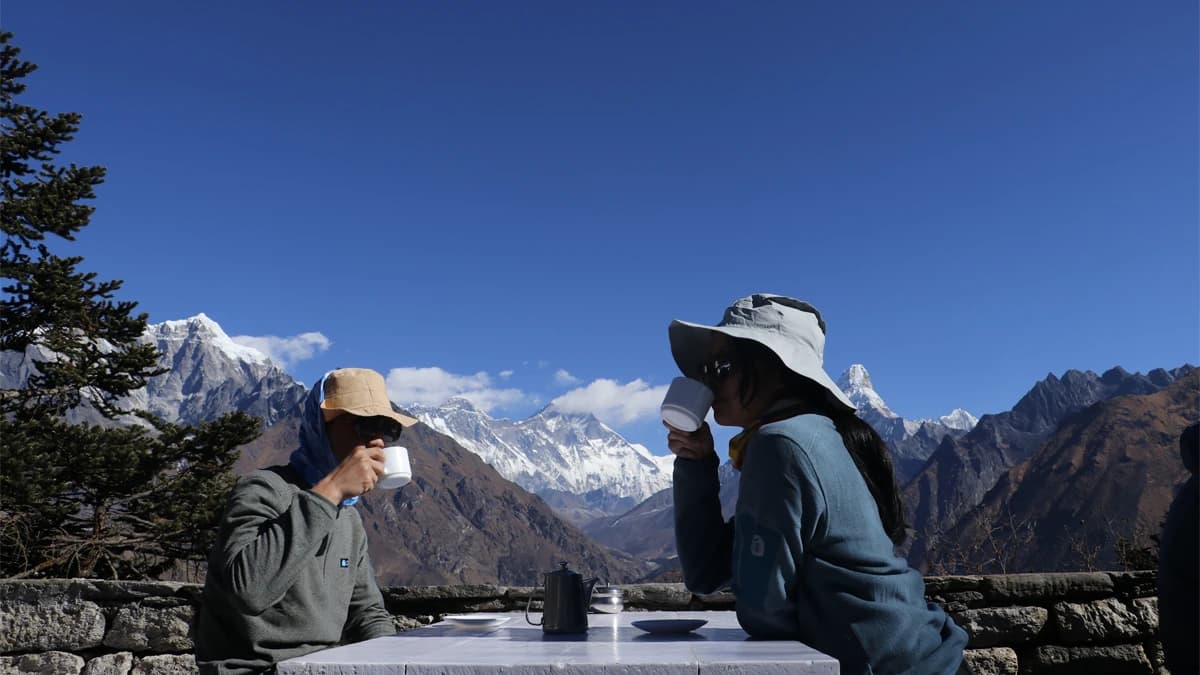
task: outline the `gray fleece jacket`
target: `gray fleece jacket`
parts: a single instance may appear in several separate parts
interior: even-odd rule
[[[292,464],[256,471],[242,478],[233,491],[209,560],[204,601],[197,623],[195,654],[201,673],[258,673],[283,660],[340,644],[393,634],[395,628],[382,600],[368,555],[367,538],[358,513],[354,506],[336,505],[309,490],[312,482],[304,477],[294,455]],[[299,452],[329,452],[316,394],[311,392],[306,407]]]

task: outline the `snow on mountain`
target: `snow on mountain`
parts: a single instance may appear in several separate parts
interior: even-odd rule
[[[934,419],[905,420],[891,410],[874,388],[869,372],[862,364],[852,364],[839,378],[838,385],[858,408],[859,415],[869,422],[898,420],[900,424],[881,424],[886,427],[895,427],[899,432],[897,441],[917,433],[923,424],[931,423],[962,431],[970,430],[978,421],[976,417],[962,408],[955,408],[950,414]]]
[[[938,421],[949,428],[966,431],[971,430],[978,422],[978,418],[962,408],[955,408],[950,414],[940,417]]]
[[[259,417],[268,425],[294,412],[307,389],[277,366],[263,353],[255,349],[234,343],[215,321],[202,313],[189,318],[148,325],[141,341],[155,344],[163,355],[159,365],[169,368],[169,372],[151,379],[145,388],[131,394],[130,401],[133,406],[151,411],[169,421],[191,423],[212,419],[231,411],[240,410]]]
[[[132,392],[118,403],[123,408],[149,411],[169,422],[196,423],[238,410],[260,417],[267,425],[293,413],[307,389],[276,366],[260,351],[234,343],[215,321],[202,314],[189,318],[148,325],[139,341],[155,345],[162,354],[158,364],[169,371],[149,379],[146,386]],[[24,353],[0,352],[0,387],[20,387],[36,371],[37,363],[55,356],[44,348],[31,346]],[[92,407],[84,405],[68,412],[67,419],[72,422],[108,423]],[[138,423],[137,419],[121,419],[122,423]]]
[[[670,485],[674,457],[656,457],[640,444],[631,443],[590,414],[564,413],[549,406],[523,421],[493,418],[464,399],[455,397],[436,407],[409,405],[406,409],[435,430],[450,436],[494,467],[503,476],[534,493],[562,492],[578,495],[600,510],[612,512],[605,506],[639,502]]]
[[[188,319],[165,321],[159,324],[151,324],[147,326],[147,335],[157,342],[161,351],[176,351],[187,340],[199,337],[206,340],[210,347],[234,362],[247,362],[253,364],[266,364],[269,360],[267,355],[254,348],[237,344],[228,336],[218,324],[202,312]]]
[[[947,434],[959,436],[973,428],[978,419],[959,407],[949,414],[938,419],[905,419],[890,409],[875,389],[868,371],[862,364],[852,364],[839,378],[838,385],[857,407],[859,416],[876,430],[892,450],[898,478],[902,481],[918,469]]]
[[[852,364],[842,375],[837,384],[861,412],[865,409],[871,411],[884,418],[892,419],[900,417],[893,412],[875,390],[867,370],[862,364]]]

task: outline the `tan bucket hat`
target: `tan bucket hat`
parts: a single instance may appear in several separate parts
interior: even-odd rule
[[[751,340],[763,345],[776,354],[788,369],[821,385],[840,403],[853,411],[856,407],[823,369],[823,352],[825,340],[825,325],[818,310],[809,303],[786,296],[771,294],[755,294],[736,301],[726,309],[721,323],[711,326],[675,320],[668,326],[672,354],[681,372],[689,378],[701,380],[700,368],[709,351],[712,332],[718,332],[731,337]]]
[[[387,395],[385,380],[381,374],[371,369],[359,368],[343,368],[329,372],[323,380],[323,398],[319,404],[326,422],[330,421],[344,412],[362,417],[382,416],[392,418],[406,428],[417,424],[418,420],[395,411]]]

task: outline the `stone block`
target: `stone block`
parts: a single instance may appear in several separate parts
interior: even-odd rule
[[[84,659],[76,655],[60,651],[50,651],[39,653],[0,657],[0,675],[44,674],[49,675],[79,675],[84,665]]]
[[[968,646],[973,648],[1003,645],[1017,645],[1031,642],[1042,632],[1049,618],[1049,611],[1041,607],[1023,606],[1025,607],[1005,607],[972,609],[954,613],[953,620],[969,634]]]
[[[401,602],[436,600],[467,600],[482,601],[499,599],[515,589],[489,584],[476,584],[474,585],[448,586],[431,586],[389,587],[381,590],[385,598]]]
[[[104,603],[122,603],[144,601],[148,599],[161,597],[172,598],[179,596],[186,598],[185,588],[198,586],[194,584],[186,584],[178,582],[158,581],[119,581],[96,579],[72,580],[73,588],[86,599]]]
[[[703,611],[703,610],[714,611],[718,610],[723,611],[735,610],[736,605],[736,599],[731,591],[720,591],[715,593],[703,595],[694,595],[687,608],[688,610]]]
[[[1045,646],[1037,648],[1033,656],[1032,672],[1042,675],[1097,675],[1101,673],[1120,673],[1124,675],[1152,675],[1154,671],[1141,645],[1118,645],[1112,646],[1071,647]]]
[[[1148,636],[1157,635],[1159,624],[1158,597],[1149,597],[1145,598],[1134,598],[1131,603],[1133,612],[1138,618],[1142,635]]]
[[[1139,618],[1120,600],[1113,598],[1085,603],[1076,603],[1064,602],[1056,604],[1054,608],[1054,616],[1060,639],[1067,644],[1131,641],[1142,634]]]
[[[1016,653],[1013,649],[1004,647],[997,648],[977,649],[969,649],[964,652],[964,664],[971,675],[1018,675],[1018,658]]]
[[[1157,573],[1153,571],[1134,571],[1132,572],[1110,572],[1109,575],[1113,578],[1115,592],[1119,597],[1126,598],[1149,597],[1157,595]]]
[[[88,661],[83,670],[82,675],[129,675],[133,665],[134,657],[130,652],[117,652],[119,653],[106,654],[92,658]]]
[[[1149,639],[1144,644],[1144,648],[1152,666],[1157,670],[1161,670],[1165,672],[1165,654],[1161,644],[1157,639]]]
[[[694,595],[680,583],[658,583],[656,584],[640,584],[633,586],[625,587],[625,606],[644,609],[667,610],[687,610]]]
[[[509,595],[511,588],[487,584],[476,585],[408,587],[392,587],[381,589],[385,606],[390,613],[410,616],[415,615],[468,612],[473,611],[505,611],[516,607]]]
[[[52,595],[29,602],[18,599],[0,600],[0,653],[23,651],[49,651],[53,650],[78,651],[99,646],[104,637],[105,617],[100,607],[96,603],[80,601],[61,595]]]
[[[985,577],[984,582],[984,593],[990,602],[998,605],[1013,604],[1045,604],[1063,600],[1076,601],[1113,596],[1113,579],[1108,573],[1031,573]]]
[[[925,592],[928,597],[949,593],[980,590],[983,586],[984,576],[931,576],[925,578]]]
[[[173,652],[189,651],[194,647],[189,633],[194,613],[190,606],[162,608],[146,607],[138,605],[120,607],[104,637],[104,644],[109,647],[134,651]]]
[[[130,675],[195,675],[198,671],[194,656],[189,654],[187,655],[161,655],[147,656],[137,660]]]
[[[939,605],[948,612],[959,612],[964,610],[983,606],[984,602],[984,597],[982,593],[978,591],[963,591],[959,592],[946,593],[936,596],[927,596],[927,600]]]

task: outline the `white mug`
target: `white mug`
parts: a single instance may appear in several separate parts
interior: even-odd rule
[[[670,385],[660,408],[662,419],[671,426],[686,432],[693,432],[700,428],[712,403],[714,394],[706,385],[696,380],[684,377],[676,377]]]
[[[376,488],[387,489],[396,489],[410,482],[412,477],[412,472],[407,449],[402,446],[388,446],[383,449],[384,455],[384,472],[376,484]]]

